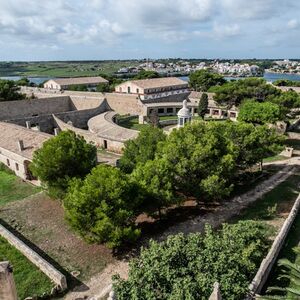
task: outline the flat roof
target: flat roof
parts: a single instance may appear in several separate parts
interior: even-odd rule
[[[96,77],[84,77],[66,78],[62,78],[50,79],[52,80],[60,85],[68,85],[93,84],[104,83],[108,83],[108,80],[107,80],[100,76]]]
[[[44,142],[52,137],[52,135],[34,130],[28,129],[24,127],[9,123],[5,122],[0,122],[0,147],[10,151],[26,158],[32,161],[33,154],[37,149],[41,148]],[[22,140],[24,145],[24,150],[22,151],[19,150],[18,143],[19,140]]]

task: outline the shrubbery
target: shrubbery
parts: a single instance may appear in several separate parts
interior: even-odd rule
[[[44,185],[48,189],[50,196],[62,198],[68,186],[68,181],[72,178],[83,178],[90,172],[92,168],[96,166],[96,147],[86,142],[83,137],[77,135],[71,131],[61,131],[59,135],[48,140],[43,144],[42,148],[36,151],[33,156],[33,160],[30,166],[33,175],[39,178]]]
[[[148,249],[142,249],[140,257],[131,261],[128,280],[123,280],[115,275],[113,285],[118,300],[139,299],[147,300],[158,299],[170,299],[175,300],[185,299],[196,300],[200,299],[207,300],[211,293],[214,282],[219,281],[223,299],[241,299],[247,292],[248,286],[268,248],[268,229],[265,225],[251,221],[244,221],[233,225],[224,225],[219,232],[215,232],[211,227],[207,226],[203,235],[198,233],[186,235],[181,234],[169,237],[165,242],[159,243],[151,241]]]

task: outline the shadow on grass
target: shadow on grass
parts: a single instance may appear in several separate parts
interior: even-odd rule
[[[30,241],[6,222],[4,220],[0,219],[0,224],[3,226],[12,233],[29,247],[38,254],[49,263],[64,275],[66,276],[68,287],[68,289],[62,293],[60,293],[59,297],[65,294],[70,290],[76,287],[80,286],[80,291],[87,291],[88,287],[79,280],[73,276],[59,264],[41,249],[33,243]]]

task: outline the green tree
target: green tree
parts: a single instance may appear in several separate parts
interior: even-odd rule
[[[248,101],[244,101],[240,107],[239,115],[238,116],[238,120],[241,121],[257,124],[275,123],[275,122],[283,119],[284,115],[279,105],[269,102],[264,102],[260,103],[254,100],[246,100]]]
[[[234,106],[232,105],[239,106],[243,100],[250,99],[254,99],[257,101],[262,102],[266,100],[270,96],[276,96],[281,94],[281,91],[277,88],[267,83],[264,79],[258,78],[247,78],[247,79],[232,81],[218,87],[214,87],[210,91],[215,93],[214,100],[221,104],[225,104],[229,107]]]
[[[131,173],[138,163],[145,163],[149,160],[153,160],[159,143],[166,140],[166,136],[162,130],[158,128],[152,127],[144,127],[140,132],[137,138],[133,140],[125,141],[125,147],[123,155],[120,161],[120,169],[126,173]]]
[[[151,241],[148,249],[142,248],[140,257],[131,261],[129,265],[129,275],[126,281],[117,276],[113,276],[113,287],[118,300],[136,299],[151,300],[149,299],[165,300],[169,299],[176,300],[187,299],[191,300],[208,299],[212,291],[212,287],[215,281],[220,282],[221,292],[223,297],[230,300],[241,299],[245,296],[248,290],[248,286],[268,249],[269,244],[268,237],[268,228],[263,224],[252,221],[245,221],[232,225],[224,224],[220,231],[215,231],[208,225],[203,235],[198,233],[186,235],[181,234],[173,236],[169,236],[165,242],[159,243]]]
[[[87,175],[96,164],[97,159],[96,156],[96,147],[86,142],[83,137],[77,135],[71,131],[62,131],[56,136],[46,141],[41,148],[34,152],[32,164],[30,165],[33,175],[39,178],[43,184],[48,190],[50,195],[54,197],[62,197],[67,188],[69,180],[74,177],[83,178]]]
[[[177,189],[183,192],[187,195],[191,195],[202,201],[216,200],[229,195],[233,187],[229,181],[235,172],[235,154],[232,142],[220,133],[220,127],[225,125],[215,122],[206,123],[198,121],[178,130],[173,130],[166,141],[158,150],[157,156],[168,160],[168,164],[174,167],[174,181]]]
[[[72,227],[76,230],[86,239],[93,242],[107,243],[108,246],[112,248],[119,247],[122,243],[135,241],[140,235],[140,231],[135,226],[134,222],[139,212],[139,193],[137,187],[129,181],[126,176],[119,169],[104,165],[98,165],[84,180],[76,179],[71,181],[69,189],[64,201],[64,205],[66,213],[66,217]]]
[[[274,80],[273,85],[278,86],[296,87],[299,87],[300,86],[300,82],[299,81],[295,81],[283,79],[280,79],[275,81]]]
[[[24,77],[23,77],[17,81],[16,82],[17,85],[20,86],[30,86],[30,80],[28,78]]]
[[[203,120],[204,118],[204,117],[208,108],[208,95],[206,93],[202,93],[198,106],[198,114]]]
[[[110,88],[109,84],[103,83],[101,83],[97,85],[96,91],[98,92],[102,92],[102,93],[106,92],[110,92]]]
[[[272,96],[268,97],[268,101],[277,104],[282,107],[285,108],[289,109],[296,108],[300,107],[300,95],[296,92],[292,90],[285,92],[278,96]]]
[[[189,83],[192,88],[196,91],[201,91],[205,92],[209,90],[210,87],[222,85],[227,81],[221,75],[214,73],[211,72],[207,70],[200,70],[194,72],[190,74],[189,79]]]
[[[143,70],[141,71],[135,76],[132,78],[135,80],[145,79],[158,78],[160,77],[158,73],[154,71],[149,71]]]
[[[88,91],[87,85],[81,84],[76,84],[78,85],[73,85],[69,86],[69,87],[68,89],[72,91]]]
[[[162,158],[168,161],[168,165],[174,168],[170,174],[170,180],[172,180],[176,189],[187,195],[191,195],[200,201],[219,200],[230,195],[237,177],[244,170],[249,167],[261,162],[263,158],[278,151],[283,139],[272,130],[264,126],[255,126],[251,124],[227,122],[206,122],[200,121],[193,123],[178,130],[172,131],[165,142],[161,144],[157,151],[156,158]]]
[[[0,80],[0,101],[9,101],[16,100],[25,99],[25,95],[20,93],[19,92],[19,88],[14,81],[8,80]]]
[[[173,166],[169,165],[167,160],[161,158],[161,159],[148,160],[145,164],[139,163],[136,168],[131,175],[132,180],[138,184],[144,193],[144,198],[143,205],[144,211],[153,216],[155,215],[152,213],[158,211],[159,216],[161,219],[161,210],[174,204],[180,204],[180,198],[175,195],[175,188],[173,179],[174,177],[174,170]]]

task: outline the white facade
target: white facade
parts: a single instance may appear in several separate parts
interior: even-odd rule
[[[142,100],[150,100],[157,99],[174,95],[184,94],[189,92],[188,83],[178,79],[178,84],[171,83],[174,78],[159,78],[157,79],[140,80],[128,81],[123,83],[115,87],[115,91],[118,93],[132,94],[136,94]],[[158,82],[156,87],[154,82]],[[147,87],[147,80],[149,84]],[[170,83],[167,81],[170,80]]]

